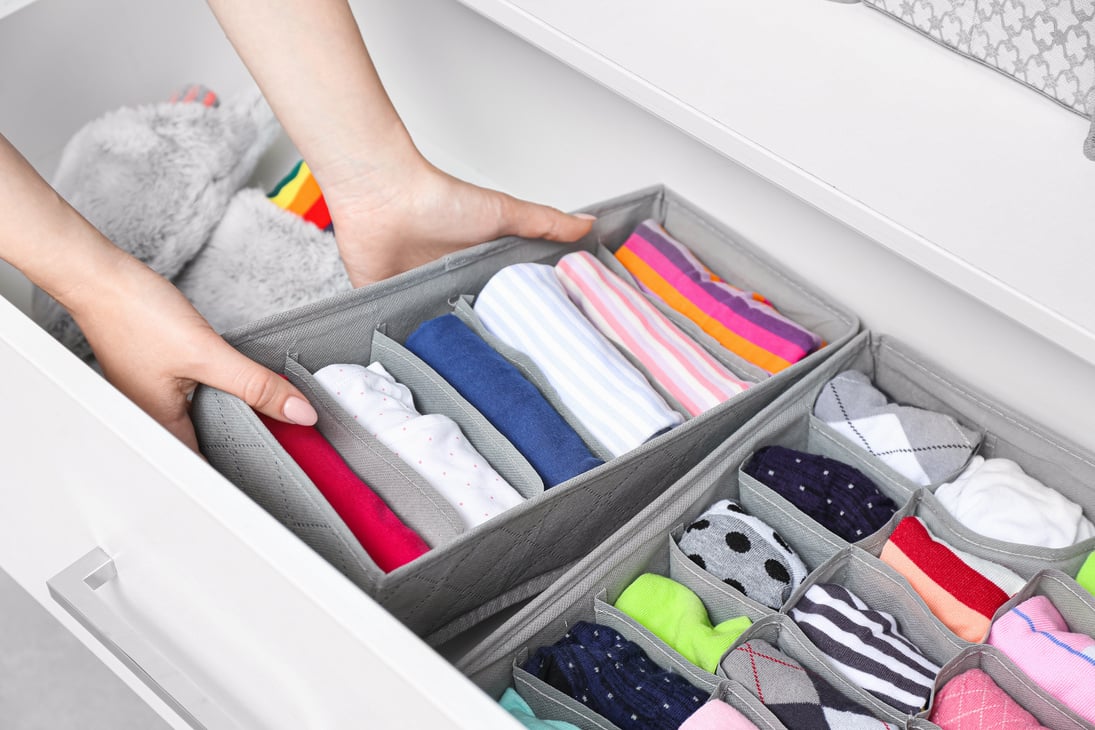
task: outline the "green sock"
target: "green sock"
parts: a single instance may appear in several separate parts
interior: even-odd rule
[[[713,627],[706,609],[699,597],[688,588],[668,578],[648,573],[638,577],[617,599],[615,607],[641,624],[695,665],[713,674],[721,658],[752,621],[745,616],[730,619]]]
[[[1076,576],[1076,581],[1086,590],[1093,595],[1095,595],[1095,552],[1092,552],[1087,558]]]

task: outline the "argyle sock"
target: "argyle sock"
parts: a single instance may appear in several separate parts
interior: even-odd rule
[[[1046,730],[1033,715],[1023,708],[993,681],[983,670],[974,668],[958,675],[946,683],[937,694],[934,700],[930,720],[944,730],[984,730],[989,727],[998,730]]]
[[[696,689],[681,676],[658,667],[638,645],[625,639],[612,628],[583,621],[575,624],[565,636],[553,645],[539,648],[524,664],[523,669],[602,715],[623,730],[675,730],[707,700],[707,693]]]
[[[837,460],[776,445],[759,449],[745,466],[744,471],[782,496],[820,524],[848,542],[856,542],[872,534],[885,525],[897,510],[897,505],[879,490],[873,481],[853,467]]]
[[[679,541],[680,548],[692,561],[741,593],[771,608],[778,609],[807,575],[808,570],[788,543],[766,523],[746,513],[737,503],[730,500],[722,500],[713,504],[695,521],[686,528]]]
[[[831,584],[816,584],[811,586],[791,611],[791,616],[815,646],[827,655],[835,669],[851,681],[893,707],[910,715],[921,711],[928,703],[934,681],[940,667],[926,658],[918,648],[902,634],[893,616],[884,612],[872,610],[859,598],[842,586]]]
[[[955,519],[978,534],[1004,541],[1051,548],[1064,548],[1095,536],[1095,525],[1084,516],[1082,507],[1025,473],[1018,463],[1008,459],[975,456],[966,469],[951,482],[941,485],[933,494]]]
[[[814,406],[814,414],[844,436],[850,443],[880,459],[891,468],[919,485],[937,484],[954,476],[964,468],[981,440],[981,434],[964,427],[948,415],[914,407],[888,403],[886,396],[874,387],[867,376],[859,371],[851,370],[838,374],[823,387]]]
[[[324,196],[306,162],[301,159],[267,196],[274,204],[300,217],[324,231],[333,232],[333,226]]]
[[[757,730],[757,726],[753,723],[734,707],[718,699],[712,699],[690,717],[681,725],[680,730]]]
[[[1089,723],[1095,723],[1095,643],[1095,638],[1072,631],[1053,603],[1046,596],[1036,595],[1014,607],[993,624],[987,643],[998,648],[1043,689],[1072,710]]]
[[[574,725],[565,721],[538,718],[528,704],[514,688],[507,688],[499,701],[500,705],[528,730],[580,730]]]
[[[710,673],[714,673],[722,656],[752,622],[744,616],[729,619],[713,627],[706,609],[700,598],[684,585],[663,576],[647,573],[640,576],[623,591],[614,606],[636,620],[692,663]]]
[[[754,639],[735,648],[723,659],[722,666],[728,677],[744,685],[788,728],[809,728],[813,730],[865,730],[883,727],[896,730],[894,725],[880,721],[859,705],[842,694],[819,676],[807,670],[800,664],[765,641]]]

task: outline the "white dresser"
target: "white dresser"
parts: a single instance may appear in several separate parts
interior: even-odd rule
[[[958,57],[865,8],[808,0],[763,3],[540,0],[359,0],[354,9],[394,101],[429,157],[459,175],[568,209],[660,181],[674,188],[858,312],[868,327],[897,336],[993,394],[1086,446],[1095,447],[1095,296],[1090,285],[1090,201],[1095,198],[1095,166],[1079,153],[1085,122],[993,72]],[[31,323],[27,282],[4,269],[0,284],[0,382],[0,564],[173,725],[246,728],[517,727],[490,700],[326,563]],[[153,0],[40,0],[0,20],[0,128],[48,178],[68,137],[86,120],[117,106],[162,99],[178,84],[196,81],[226,93],[244,86],[247,76],[204,4]],[[259,171],[264,185],[282,175],[294,155],[283,143]]]

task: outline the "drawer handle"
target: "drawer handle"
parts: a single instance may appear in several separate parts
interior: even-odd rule
[[[237,729],[242,727],[210,700],[196,685],[111,608],[96,595],[96,590],[118,576],[115,560],[97,547],[46,582],[53,599],[79,622],[184,720],[199,730]]]

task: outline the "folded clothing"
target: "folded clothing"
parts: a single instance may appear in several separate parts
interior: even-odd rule
[[[413,395],[377,362],[366,367],[354,364],[332,364],[316,372],[314,377],[327,392],[370,433],[423,477],[461,516],[467,527],[471,528],[522,502],[523,498],[502,478],[468,441],[456,423],[443,414],[420,415],[413,405]]]
[[[921,711],[928,705],[934,682],[941,667],[923,655],[919,648],[903,635],[894,617],[890,614],[872,609],[845,587],[829,583],[812,585],[792,609],[791,616],[815,646],[827,655],[832,666],[845,677],[892,707],[911,715]]]
[[[277,206],[295,214],[324,231],[333,232],[331,217],[321,191],[306,162],[301,160],[293,168],[275,187],[268,196]]]
[[[962,524],[981,535],[999,540],[1051,548],[1064,548],[1095,536],[1095,525],[1084,516],[1082,507],[1025,473],[1019,464],[1009,459],[975,456],[966,469],[953,481],[940,486],[935,492],[936,499]]]
[[[1091,594],[1095,595],[1095,551],[1088,555],[1076,576],[1077,583]]]
[[[878,489],[874,482],[856,468],[834,459],[775,445],[759,449],[744,467],[745,472],[770,488],[820,524],[848,542],[856,542],[872,534],[885,525],[899,507]]]
[[[660,669],[638,645],[625,639],[611,627],[582,621],[577,623],[556,644],[538,648],[525,663],[523,669],[598,713],[623,730],[675,730],[707,700],[707,693],[699,690],[678,674]]]
[[[747,616],[734,617],[712,627],[707,610],[702,601],[691,589],[664,576],[648,573],[641,575],[624,590],[615,603],[615,607],[637,621],[693,664],[714,674],[723,655],[752,622]]]
[[[929,720],[944,730],[983,730],[990,727],[999,730],[1046,730],[1033,715],[1023,708],[993,681],[991,677],[982,670],[974,668],[966,671],[947,682],[935,696]]]
[[[528,730],[579,730],[576,725],[563,721],[538,718],[525,700],[512,688],[507,688],[498,703]]]
[[[751,385],[735,376],[667,318],[634,288],[623,281],[587,251],[579,251],[564,256],[555,267],[556,274],[571,300],[599,332],[640,363],[662,388],[680,403],[690,415],[697,416],[742,392]]]
[[[904,577],[924,600],[933,614],[958,636],[970,642],[980,642],[988,630],[993,615],[1025,581],[1004,567],[984,560],[976,560],[977,567],[992,574],[992,580],[967,561],[972,557],[955,549],[932,535],[917,517],[905,517],[898,525],[883,547],[880,558]]]
[[[763,605],[778,609],[809,573],[803,562],[783,537],[761,520],[745,512],[738,503],[731,500],[721,500],[714,503],[685,529],[678,543],[680,548],[692,561],[730,586]]]
[[[430,548],[417,533],[403,523],[381,498],[377,495],[352,471],[335,450],[315,428],[283,423],[258,414],[262,422],[278,442],[312,482],[379,568],[386,572],[390,572],[426,553]]]
[[[842,694],[827,682],[764,640],[752,639],[733,649],[721,663],[728,677],[744,684],[787,728],[808,728],[812,730],[863,730],[885,728],[896,730],[896,725],[878,720],[864,708]]]
[[[683,417],[671,408],[635,367],[585,319],[567,296],[551,266],[526,263],[508,266],[492,276],[475,301],[474,309],[487,329],[510,346],[528,355],[544,374],[563,402],[599,442],[615,456],[624,454],[683,421]]]
[[[829,424],[852,444],[880,459],[891,468],[919,485],[936,484],[952,477],[965,467],[980,443],[981,434],[966,428],[949,415],[918,408],[889,403],[886,396],[874,387],[866,374],[849,369],[837,375],[822,388],[814,407],[814,415]]]
[[[719,699],[711,699],[680,726],[680,730],[756,730],[757,726],[734,707]]]
[[[729,350],[770,373],[779,372],[805,357],[821,345],[821,338],[778,312],[766,299],[757,293],[744,291],[724,281],[712,272],[686,247],[674,238],[653,219],[642,222],[616,253],[616,257],[642,288],[697,324],[700,328]]]
[[[406,347],[434,369],[514,445],[544,481],[546,489],[555,486],[602,464],[577,433],[551,405],[535,386],[522,375],[520,371],[491,347],[455,315],[447,314],[422,323],[406,340]]]
[[[1089,723],[1095,723],[1095,637],[1073,632],[1052,602],[1046,596],[1036,595],[1011,609],[993,624],[988,640],[989,644],[998,648],[1043,689]]]

